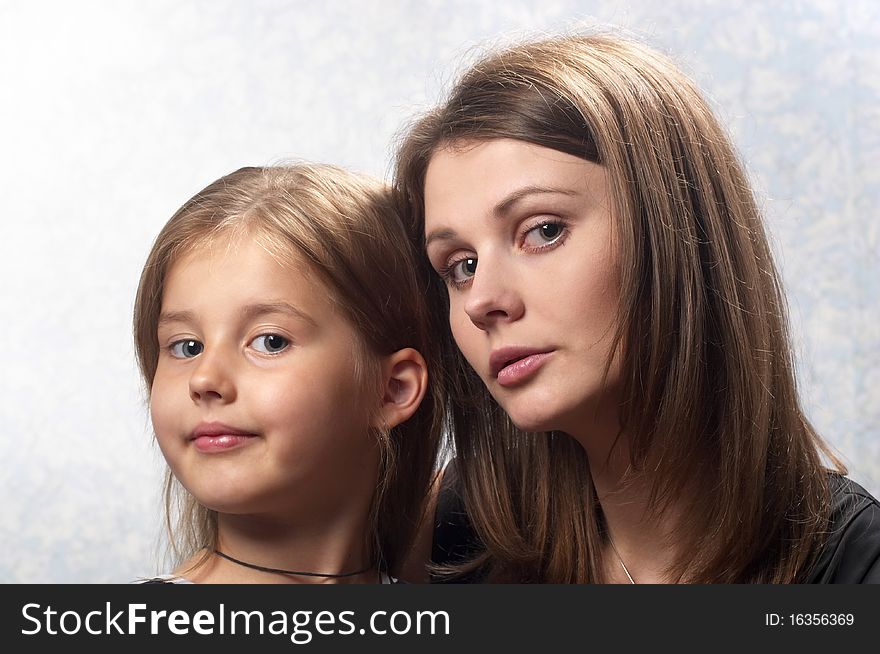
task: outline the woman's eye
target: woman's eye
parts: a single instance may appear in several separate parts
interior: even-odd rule
[[[450,264],[445,275],[453,284],[462,284],[468,281],[475,274],[477,267],[477,257],[466,257]]]
[[[269,354],[275,354],[282,351],[288,347],[289,341],[285,338],[276,334],[267,334],[256,337],[249,345],[259,352]]]
[[[183,340],[172,343],[170,346],[171,355],[177,358],[192,358],[200,354],[204,350],[204,345],[200,342],[196,340]]]
[[[527,231],[524,238],[523,244],[530,247],[539,248],[558,241],[562,236],[565,228],[562,224],[554,222],[545,222]]]

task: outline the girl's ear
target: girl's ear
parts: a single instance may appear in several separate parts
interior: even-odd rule
[[[392,428],[406,421],[415,413],[427,390],[428,376],[427,365],[422,355],[414,348],[405,348],[383,358],[382,367],[383,394],[381,404],[374,427]]]

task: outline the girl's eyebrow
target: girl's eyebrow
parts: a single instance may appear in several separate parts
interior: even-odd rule
[[[162,312],[159,317],[158,324],[160,327],[165,324],[178,322],[181,323],[189,323],[194,322],[194,314],[189,311],[174,311],[170,312]]]
[[[263,315],[277,313],[288,315],[308,323],[317,327],[317,323],[307,314],[293,305],[285,301],[273,301],[263,303],[251,304],[243,307],[241,313],[247,319],[251,319]]]
[[[566,188],[537,186],[529,185],[513,191],[496,204],[492,211],[494,216],[501,218],[510,213],[520,201],[530,196],[537,195],[558,194],[575,197],[581,195],[579,191]],[[426,236],[424,245],[426,249],[433,240],[453,240],[458,236],[453,229],[443,228],[432,232]]]
[[[240,313],[244,319],[252,319],[263,315],[277,313],[288,315],[317,327],[317,322],[306,313],[286,301],[273,301],[263,303],[249,304],[242,308]],[[176,322],[183,323],[190,323],[195,322],[195,314],[190,311],[171,311],[161,313],[158,322],[158,326]]]

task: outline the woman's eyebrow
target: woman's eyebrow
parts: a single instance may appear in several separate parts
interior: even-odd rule
[[[519,202],[531,196],[537,195],[558,194],[573,197],[581,195],[579,190],[560,187],[549,187],[530,185],[511,192],[495,205],[492,211],[494,216],[502,218],[511,213]],[[453,229],[443,228],[432,232],[426,236],[424,244],[425,248],[434,240],[456,240],[457,234]]]
[[[493,210],[493,214],[499,217],[503,217],[511,212],[519,202],[528,197],[535,195],[558,194],[569,196],[576,196],[581,194],[577,190],[568,188],[536,186],[533,185],[520,188],[512,192],[499,202],[498,202]]]
[[[427,235],[424,242],[424,247],[427,248],[430,243],[436,240],[454,240],[457,238],[457,234],[454,230],[447,228],[444,229],[436,230]]]

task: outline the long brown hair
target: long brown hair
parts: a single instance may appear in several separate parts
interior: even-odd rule
[[[420,407],[409,420],[387,431],[376,431],[380,451],[379,482],[371,508],[370,532],[366,542],[375,560],[393,570],[407,552],[419,522],[434,468],[443,420],[441,378],[435,375],[437,352],[429,327],[423,289],[427,281],[419,277],[415,251],[411,248],[388,189],[379,182],[333,166],[310,164],[240,169],[212,183],[184,204],[173,216],[158,235],[143,270],[134,307],[134,335],[138,362],[148,393],[156,373],[159,351],[157,331],[165,278],[173,262],[190,250],[229,232],[252,237],[281,261],[303,261],[324,283],[342,315],[354,327],[360,339],[360,351],[353,354],[352,372],[362,383],[380,388],[379,357],[410,346],[422,353],[429,367],[429,386]],[[216,548],[217,514],[203,506],[178,483],[169,470],[165,476],[166,521],[177,560],[185,560],[203,547]]]
[[[674,536],[678,557],[669,572],[672,579],[700,582],[792,582],[803,578],[821,545],[829,514],[828,481],[821,454],[841,468],[808,422],[799,405],[788,333],[785,301],[756,203],[731,143],[694,84],[665,57],[640,44],[609,36],[568,36],[526,43],[489,55],[466,71],[440,106],[420,118],[405,134],[396,161],[396,186],[413,242],[424,247],[424,184],[427,167],[437,149],[506,137],[558,150],[604,166],[608,171],[620,253],[621,291],[614,351],[621,355],[623,388],[620,424],[629,437],[631,480],[641,475],[651,482],[653,515],[660,516],[674,503],[687,517]],[[490,579],[541,582],[586,582],[602,580],[603,521],[583,449],[564,433],[524,434],[514,427],[456,348],[449,329],[446,288],[435,275],[430,292],[434,329],[442,330],[458,470],[469,515],[487,549],[464,569],[487,566]]]

